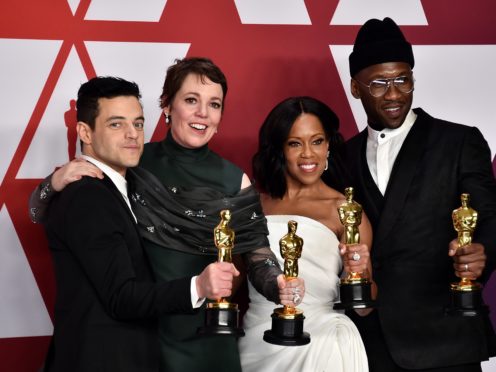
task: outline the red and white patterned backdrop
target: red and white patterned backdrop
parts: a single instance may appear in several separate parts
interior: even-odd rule
[[[435,116],[479,127],[488,141],[494,154],[496,150],[496,112],[494,108],[496,81],[496,5],[493,1],[427,0],[146,0],[1,0],[0,6],[0,241],[0,371],[35,371],[42,361],[53,329],[54,281],[50,256],[42,229],[28,220],[27,198],[39,180],[77,153],[73,127],[75,120],[73,103],[79,84],[96,75],[117,75],[137,82],[142,88],[146,119],[146,141],[163,138],[165,126],[158,107],[158,99],[167,66],[176,58],[187,56],[209,56],[220,66],[228,77],[229,91],[224,119],[211,147],[250,172],[250,160],[256,145],[258,128],[268,112],[277,102],[291,95],[311,95],[329,104],[340,116],[342,132],[347,139],[365,126],[365,116],[359,102],[350,96],[347,58],[359,26],[368,18],[390,16],[396,20],[414,46],[416,85],[414,106],[421,106]],[[485,288],[485,294],[495,309],[496,284]],[[496,368],[487,363],[484,371]]]

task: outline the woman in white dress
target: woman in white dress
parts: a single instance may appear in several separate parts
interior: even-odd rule
[[[338,131],[339,122],[337,117],[328,106],[317,100],[309,97],[294,97],[281,102],[269,114],[260,130],[258,151],[253,159],[254,177],[257,185],[262,192],[261,199],[268,223],[270,245],[282,267],[283,261],[279,251],[279,240],[288,232],[287,221],[292,220],[298,222],[297,235],[304,239],[302,256],[298,261],[300,276],[305,279],[305,295],[299,307],[305,314],[304,331],[310,333],[311,342],[304,346],[292,347],[269,344],[262,340],[264,331],[271,328],[271,316],[274,306],[249,286],[250,305],[243,321],[246,336],[239,341],[243,372],[279,371],[312,372],[368,372],[367,360],[363,343],[355,326],[343,312],[333,310],[333,305],[339,298],[338,282],[341,272],[363,272],[370,277],[369,248],[371,244],[371,228],[367,218],[363,214],[360,230],[361,244],[349,246],[339,243],[343,234],[343,227],[340,222],[337,207],[346,200],[343,195],[323,182],[320,177],[328,167],[328,163],[333,161],[333,173],[337,173],[339,162],[337,149],[343,141]],[[352,259],[355,252],[361,257],[356,261]],[[368,310],[356,310],[365,314]],[[373,284],[373,297],[376,288]]]

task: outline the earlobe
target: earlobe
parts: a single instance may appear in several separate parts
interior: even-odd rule
[[[361,98],[359,89],[355,81],[353,80],[351,80],[350,89],[352,94],[355,99],[359,99]]]
[[[163,108],[163,112],[165,119],[166,124],[169,124],[170,122],[170,106],[166,106],[168,107]]]
[[[92,143],[91,129],[88,124],[87,124],[83,122],[78,122],[77,125],[77,132],[79,137],[82,142],[88,145]]]
[[[171,104],[168,105],[164,107],[163,106],[162,112],[163,110],[164,115],[170,115],[171,109]]]

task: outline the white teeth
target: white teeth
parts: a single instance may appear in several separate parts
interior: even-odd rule
[[[385,110],[390,112],[397,111],[400,109],[398,108],[386,108]]]
[[[190,126],[196,129],[200,130],[204,130],[208,127],[206,125],[194,123],[192,124],[190,124]]]
[[[314,164],[304,164],[300,165],[300,167],[306,170],[311,170],[315,168],[317,166]]]

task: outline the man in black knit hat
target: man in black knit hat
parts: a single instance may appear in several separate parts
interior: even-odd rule
[[[489,147],[478,129],[433,118],[420,108],[411,109],[415,82],[412,70],[415,63],[411,45],[393,20],[386,18],[382,20],[372,19],[366,22],[359,31],[350,57],[351,91],[354,97],[361,100],[367,115],[368,127],[348,142],[346,148],[348,167],[352,178],[350,184],[356,188],[356,200],[362,204],[374,228],[374,242],[371,253],[375,281],[378,287],[377,308],[365,318],[350,312],[361,333],[367,350],[371,372],[381,372],[418,370],[434,372],[464,372],[481,371],[480,361],[495,355],[495,334],[486,314],[468,317],[447,315],[445,311],[448,304],[450,283],[465,277],[485,282],[493,270],[496,257],[496,184],[492,171]],[[479,221],[472,244],[459,249],[451,218],[452,211],[460,206],[460,193],[470,193],[472,207],[479,212]],[[446,76],[448,80],[457,76]]]

